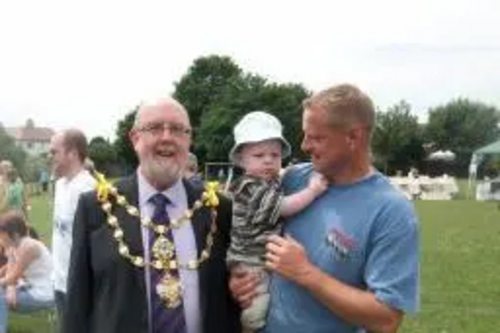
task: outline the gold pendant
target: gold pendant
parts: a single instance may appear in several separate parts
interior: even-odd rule
[[[160,235],[155,241],[152,250],[154,257],[162,262],[166,262],[170,260],[174,257],[175,253],[175,245],[167,238],[164,235]]]
[[[167,273],[156,286],[156,291],[158,295],[164,302],[167,308],[175,308],[179,306],[182,302],[182,285],[179,278],[171,275]]]

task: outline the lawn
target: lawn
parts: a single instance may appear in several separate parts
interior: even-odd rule
[[[469,332],[474,333],[499,332],[500,318],[500,266],[498,265],[500,256],[500,213],[495,204],[470,201],[450,201],[446,202],[418,202],[417,207],[421,222],[421,279],[422,285],[421,310],[417,317],[408,319],[402,332],[423,332],[450,333]]]
[[[500,213],[495,204],[461,200],[444,202],[417,202],[416,206],[421,220],[421,247],[422,263],[421,276],[422,286],[421,309],[417,316],[406,319],[401,332],[406,333],[483,333],[500,332]],[[33,316],[12,316],[10,333],[50,333],[51,329],[45,314]],[[45,197],[35,197],[32,201],[32,210],[31,219],[44,240],[50,240],[50,205]]]

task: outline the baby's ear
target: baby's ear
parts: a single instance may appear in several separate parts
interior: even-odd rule
[[[243,161],[243,157],[245,153],[245,151],[249,151],[246,149],[248,146],[247,144],[243,144],[236,150],[233,156],[233,161],[234,165],[240,168],[244,168]]]
[[[233,157],[233,162],[234,166],[241,168],[242,167],[241,163],[242,161],[241,154],[241,150],[237,152],[236,152]]]

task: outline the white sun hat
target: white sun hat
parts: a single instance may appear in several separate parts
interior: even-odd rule
[[[230,152],[229,155],[230,160],[234,161],[235,156],[243,144],[250,143],[256,143],[272,139],[278,139],[282,144],[282,158],[285,158],[289,156],[291,152],[291,148],[289,144],[282,134],[282,126],[279,120],[274,116],[268,113],[261,111],[255,111],[247,114],[238,122],[234,128],[234,137],[235,143]]]

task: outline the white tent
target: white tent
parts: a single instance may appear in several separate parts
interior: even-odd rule
[[[449,150],[440,150],[430,154],[428,158],[430,160],[436,160],[446,161],[450,162],[455,160],[456,156],[456,154]]]
[[[500,155],[500,140],[496,141],[483,147],[475,151],[472,156],[471,161],[469,165],[469,169],[468,192],[468,197],[469,197],[472,187],[475,184],[477,176],[477,170],[479,165],[482,161],[486,155],[496,155],[494,154]]]

